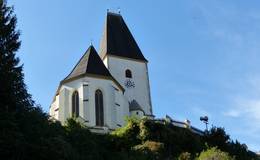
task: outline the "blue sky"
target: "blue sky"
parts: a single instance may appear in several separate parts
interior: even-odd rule
[[[163,1],[139,0],[80,0],[76,1],[62,0],[45,0],[39,1],[31,0],[21,1],[9,0],[9,4],[14,5],[18,20],[18,26],[21,31],[22,46],[18,54],[24,64],[25,80],[29,90],[35,100],[47,111],[59,82],[68,74],[92,41],[95,47],[99,50],[99,43],[102,33],[107,9],[116,11],[119,6],[122,14],[144,55],[149,61],[149,70],[154,114],[158,117],[163,117],[167,114],[178,120],[190,119],[193,126],[204,129],[204,125],[198,120],[201,115],[209,115],[210,125],[223,126],[232,138],[248,145],[250,149],[256,151],[260,150],[260,47],[260,2],[256,0],[245,1],[241,0],[168,0]]]

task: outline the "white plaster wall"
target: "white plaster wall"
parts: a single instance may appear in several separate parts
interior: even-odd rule
[[[108,60],[107,56],[106,56],[103,61],[104,65],[108,68]]]
[[[55,106],[56,105],[52,104],[49,110],[49,113],[51,117],[55,118],[55,114],[54,110]],[[57,118],[56,117],[56,119],[57,119]]]
[[[111,119],[110,119],[111,121],[109,122],[113,125],[110,127],[115,128],[116,128],[117,124],[117,118],[116,120],[117,116],[116,103],[115,98],[116,100],[116,96],[115,91],[116,91],[113,85],[110,85],[109,90],[110,95],[109,93],[109,100],[110,98],[111,102],[110,110],[107,111],[109,116],[110,115],[111,115]]]
[[[128,101],[132,101],[134,99],[138,102],[144,111],[146,115],[150,115],[152,114],[152,110],[150,94],[150,89],[149,82],[147,65],[146,63],[133,60],[124,59],[111,56],[107,55],[105,59],[107,64],[108,62],[108,66],[109,70],[116,80],[123,86],[125,86],[124,84],[127,78],[125,76],[125,71],[126,69],[130,69],[132,73],[132,78],[131,80],[135,82],[135,87],[133,88],[129,88],[125,87],[125,96],[127,97]]]
[[[59,95],[57,95],[56,97],[55,95],[55,100],[54,101],[51,105],[50,110],[50,116],[58,120],[59,118],[58,114],[59,116]]]
[[[89,83],[87,82],[83,82],[83,86],[82,84],[83,88],[83,114],[82,118],[85,119],[87,125],[89,125],[91,113],[90,114],[90,110],[87,106],[91,105],[88,103],[90,103],[89,100],[89,91],[90,93],[89,88]]]
[[[104,114],[104,123],[108,128],[113,129],[118,128],[117,124],[123,125],[123,118],[129,114],[129,113],[125,111],[128,106],[126,106],[127,103],[122,91],[118,88],[112,80],[106,79],[87,77],[79,79],[63,84],[60,89],[59,98],[59,104],[57,104],[59,107],[59,115],[58,119],[64,124],[67,118],[72,116],[71,102],[71,98],[74,91],[77,90],[79,94],[79,115],[85,120],[87,125],[91,127],[96,126],[95,109],[95,92],[98,88],[103,92]],[[120,109],[117,109],[116,103],[120,105]],[[55,101],[52,106],[56,105],[57,101]],[[52,113],[53,107],[50,108]]]
[[[115,102],[116,118],[116,126],[117,128],[125,125],[125,120],[127,116],[130,116],[129,111],[129,106],[127,98],[123,95],[122,94],[120,91],[116,90],[115,91]]]
[[[61,90],[60,88],[59,97],[59,105],[58,103],[59,108],[58,115],[59,113],[58,118],[58,120],[60,120],[62,124],[65,124],[67,117],[69,117],[69,109],[70,111],[69,105],[70,99],[65,98],[68,97],[69,97],[70,92],[69,91],[67,88],[62,88]]]

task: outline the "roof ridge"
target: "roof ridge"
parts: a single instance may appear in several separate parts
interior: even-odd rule
[[[111,14],[122,17],[120,13],[112,12],[113,11],[108,11],[107,14]]]

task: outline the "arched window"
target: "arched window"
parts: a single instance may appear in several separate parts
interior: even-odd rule
[[[79,96],[77,91],[75,91],[72,96],[72,115],[76,117],[80,116],[79,115]]]
[[[103,95],[101,91],[102,90],[97,89],[99,90],[96,90],[95,95],[95,104],[96,120],[96,126],[104,126],[104,115],[103,100]]]
[[[125,77],[130,78],[132,78],[132,74],[130,70],[128,68],[125,72]]]

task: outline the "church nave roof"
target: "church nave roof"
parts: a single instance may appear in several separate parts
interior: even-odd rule
[[[98,54],[93,45],[91,45],[84,54],[76,65],[71,72],[64,80],[68,80],[88,73],[88,74],[92,74],[97,75],[109,77],[113,78],[109,71],[106,67],[103,62],[100,58]]]
[[[87,50],[73,69],[67,77],[63,79],[60,83],[60,85],[69,81],[71,81],[75,79],[80,78],[84,76],[88,76],[111,79],[123,92],[124,90],[124,89],[116,79],[111,75],[109,71],[106,67],[95,49],[93,45],[91,45]]]

